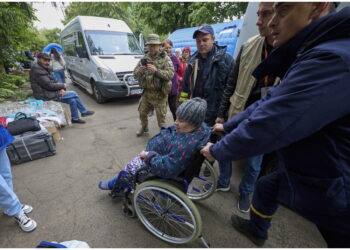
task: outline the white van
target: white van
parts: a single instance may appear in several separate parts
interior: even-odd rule
[[[77,16],[66,25],[61,33],[61,42],[63,49],[67,70],[74,84],[78,84],[92,94],[98,103],[103,103],[109,98],[136,95],[140,95],[142,91],[137,81],[133,76],[133,70],[140,59],[144,55],[133,33],[124,21],[108,18],[85,16]]]

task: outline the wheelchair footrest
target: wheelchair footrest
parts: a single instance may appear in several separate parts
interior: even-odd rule
[[[127,197],[128,198],[124,198],[124,203],[122,207],[122,209],[124,216],[129,217],[135,217],[135,211],[131,200]]]

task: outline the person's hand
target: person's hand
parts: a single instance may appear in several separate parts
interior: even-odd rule
[[[217,123],[213,126],[212,133],[220,136],[221,136],[225,134],[227,132],[224,129],[223,124],[219,123]]]
[[[225,121],[225,119],[221,117],[217,117],[215,121],[215,123],[218,123],[223,124]]]
[[[215,159],[211,154],[209,148],[213,145],[214,145],[213,143],[209,142],[208,142],[205,147],[200,150],[200,153],[210,162],[214,162],[215,160]]]
[[[62,88],[59,92],[61,96],[64,96],[66,93],[67,92],[63,89]]]
[[[157,69],[154,65],[149,63],[148,65],[147,63],[147,70],[151,71],[153,73],[157,71]]]
[[[141,151],[139,155],[142,160],[144,160],[146,157],[148,153],[147,151],[142,151],[142,153]]]
[[[140,72],[142,73],[146,72],[147,68],[146,66],[140,66],[139,69]]]

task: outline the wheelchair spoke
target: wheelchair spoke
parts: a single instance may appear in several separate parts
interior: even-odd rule
[[[195,239],[200,235],[201,229],[201,222],[199,213],[194,205],[186,196],[183,192],[176,188],[164,183],[155,181],[151,181],[140,184],[134,194],[134,199],[135,211],[141,221],[149,231],[158,237],[166,241],[178,244],[186,243]],[[147,183],[153,183],[151,185]]]

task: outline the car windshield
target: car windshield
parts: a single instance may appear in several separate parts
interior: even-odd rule
[[[90,51],[92,55],[125,55],[143,54],[133,34],[129,33],[122,32],[108,31],[96,31],[90,30],[85,32],[87,41]]]

